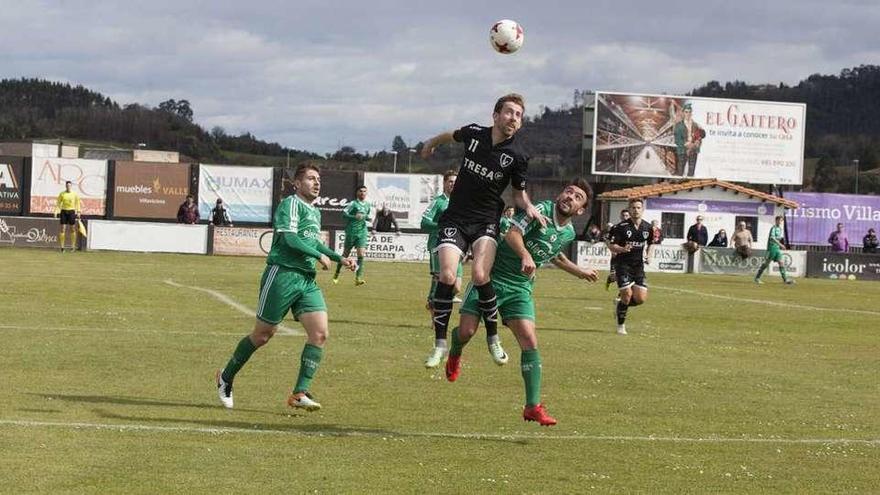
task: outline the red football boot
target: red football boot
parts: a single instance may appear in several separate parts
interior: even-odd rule
[[[448,355],[445,367],[445,373],[448,381],[452,382],[456,381],[460,373],[461,369],[461,355],[457,356]]]
[[[523,419],[526,421],[536,421],[542,426],[552,426],[557,424],[557,420],[548,415],[542,404],[538,404],[532,407],[526,406],[523,411]]]

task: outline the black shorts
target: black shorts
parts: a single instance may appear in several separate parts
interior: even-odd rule
[[[624,289],[632,287],[633,285],[647,289],[647,285],[645,279],[644,265],[641,263],[635,264],[621,263],[614,266],[614,271],[617,283],[619,289]]]
[[[437,234],[438,236],[436,251],[445,245],[450,245],[457,248],[463,258],[468,250],[478,239],[485,238],[489,238],[493,243],[497,243],[499,232],[499,226],[497,222],[493,223],[487,223],[483,222],[475,223],[463,223],[446,220],[441,220],[438,226]]]
[[[61,210],[60,215],[60,225],[75,225],[76,221],[77,215],[75,210]]]

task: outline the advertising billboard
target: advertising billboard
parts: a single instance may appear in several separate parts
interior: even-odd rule
[[[670,178],[706,178],[753,183],[778,184],[801,184],[803,177],[803,157],[806,104],[694,97],[598,92],[596,96],[596,110],[593,125],[594,144],[592,158],[593,174]]]
[[[814,252],[810,252],[807,258],[807,273],[809,277],[826,278],[837,280],[880,280],[880,256],[870,254],[848,253]]]
[[[754,275],[765,260],[767,251],[763,250],[753,250],[750,257],[743,259],[733,249],[723,248],[704,248],[699,251],[699,273]],[[783,251],[783,264],[789,277],[804,277],[806,273],[807,257],[805,251]],[[768,273],[779,276],[778,263],[770,263]]]
[[[15,157],[0,157],[0,214],[7,214],[18,215],[22,213],[22,184],[23,162],[21,158]]]
[[[419,228],[422,215],[436,195],[442,193],[442,175],[376,173],[366,172],[364,176],[364,183],[368,190],[367,200],[373,205],[374,211],[378,211],[384,205],[390,209],[400,228]]]
[[[273,183],[273,169],[268,167],[223,166],[201,164],[199,170],[199,207],[201,219],[210,221],[211,213],[218,198],[223,200],[233,223],[240,222],[269,223],[271,214]]]
[[[184,202],[189,192],[190,164],[176,164],[118,161],[115,166],[113,209],[114,217],[129,218],[175,219],[180,204]]]
[[[371,232],[368,237],[364,256],[369,259],[388,261],[404,261],[415,262],[428,261],[427,240],[427,234],[409,234],[379,233]],[[334,246],[336,251],[341,255],[343,251],[345,236],[345,231],[337,230],[335,234]]]
[[[107,161],[101,160],[54,158],[40,158],[34,157],[32,162],[30,192],[30,213],[40,213],[51,214],[55,213],[56,202],[58,194],[64,190],[66,181],[72,181],[73,191],[80,195],[82,214],[90,216],[103,216],[105,211]]]
[[[880,231],[880,197],[876,196],[801,192],[787,192],[785,198],[798,202],[799,208],[786,211],[786,222],[790,243],[802,245],[827,245],[830,234],[835,231],[838,223],[843,223],[850,246],[861,246],[863,237],[870,227]]]
[[[342,211],[355,196],[355,188],[359,186],[358,173],[353,171],[336,171],[329,170],[321,172],[321,191],[319,196],[313,204],[321,211],[322,227],[344,227],[345,223],[342,216]],[[279,189],[279,201],[294,192],[293,183],[295,168],[283,168],[281,183]]]
[[[49,218],[9,217],[0,217],[0,247],[29,247],[59,249],[58,236],[59,225],[57,220]]]
[[[89,234],[87,238],[88,250],[126,251],[135,252],[155,252],[197,254],[207,254],[208,225],[193,225],[162,223],[93,220],[88,223]]]

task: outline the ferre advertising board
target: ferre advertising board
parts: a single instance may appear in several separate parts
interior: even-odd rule
[[[189,191],[190,164],[181,164],[121,161],[116,162],[114,186],[113,215],[117,218],[175,219],[180,204],[184,202]]]

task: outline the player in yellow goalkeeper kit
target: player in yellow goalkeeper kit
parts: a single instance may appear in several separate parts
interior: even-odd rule
[[[81,213],[81,202],[77,193],[72,190],[72,181],[66,181],[65,186],[65,190],[58,194],[55,211],[55,217],[60,216],[59,244],[62,252],[64,252],[66,235],[69,228],[71,234],[71,250],[75,250],[77,243],[77,230],[76,225]]]

